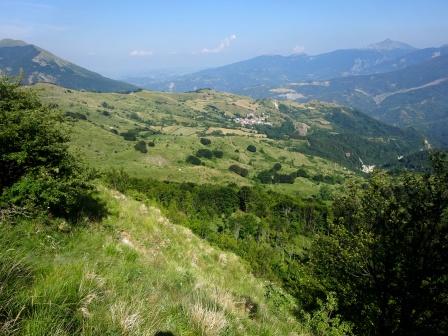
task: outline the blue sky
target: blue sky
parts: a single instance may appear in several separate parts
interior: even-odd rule
[[[289,54],[294,52],[319,53],[341,48],[361,47],[388,38],[409,43],[417,47],[437,46],[448,43],[448,0],[316,0],[312,1],[288,0],[193,1],[163,0],[158,1],[128,0],[80,0],[74,1],[40,0],[0,0],[0,38],[17,38],[36,44],[64,58],[91,69],[113,77],[144,74],[154,69],[195,69],[230,63],[262,54]]]

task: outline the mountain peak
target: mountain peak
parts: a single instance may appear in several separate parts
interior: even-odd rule
[[[372,44],[368,46],[367,45],[367,49],[382,50],[392,50],[399,49],[412,50],[417,49],[412,46],[408,44],[401,42],[392,40],[388,38],[380,42]]]
[[[29,45],[29,44],[25,42],[20,40],[8,39],[4,39],[0,40],[0,47],[12,47],[25,46]]]

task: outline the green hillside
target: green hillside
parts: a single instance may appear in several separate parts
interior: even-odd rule
[[[101,94],[75,91],[49,85],[39,85],[36,90],[43,99],[59,106],[72,122],[74,134],[72,138],[73,147],[97,167],[109,167],[122,168],[138,177],[152,177],[164,180],[198,182],[252,184],[260,172],[268,170],[277,162],[282,163],[282,174],[290,174],[302,168],[308,171],[309,179],[299,177],[293,185],[272,185],[272,187],[313,193],[317,191],[316,184],[312,177],[316,175],[330,175],[351,176],[350,170],[360,171],[368,165],[377,165],[395,160],[399,156],[414,152],[422,146],[422,140],[417,133],[387,126],[356,111],[334,105],[317,103],[303,104],[265,100],[258,101],[245,97],[208,90],[181,94],[171,94],[144,91],[130,94]],[[228,170],[231,165],[238,165],[249,172],[244,178]],[[194,165],[185,161],[190,156],[203,156],[199,165]],[[134,147],[142,140],[143,153]],[[201,138],[207,138],[211,144],[201,144]],[[247,150],[250,145],[255,146],[255,151]],[[219,151],[218,155],[209,154],[214,151]]]

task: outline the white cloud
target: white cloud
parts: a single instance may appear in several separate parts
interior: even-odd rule
[[[237,38],[235,34],[232,34],[221,41],[217,47],[209,49],[210,48],[203,48],[201,51],[201,53],[219,53],[223,51],[225,49],[229,47],[232,42],[233,41]]]
[[[305,49],[304,46],[297,45],[292,49],[293,53],[297,54],[301,54],[304,53]]]
[[[133,57],[143,57],[152,56],[153,54],[153,52],[152,51],[144,50],[134,50],[130,52],[129,55]]]

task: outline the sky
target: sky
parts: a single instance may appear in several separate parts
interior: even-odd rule
[[[65,59],[87,68],[115,78],[123,78],[129,76],[144,76],[156,70],[188,71],[227,64],[264,54],[284,54],[299,53],[316,54],[343,48],[357,48],[389,38],[405,42],[420,48],[448,44],[448,0],[280,0],[198,1],[162,0],[158,1],[128,0],[0,0],[0,38],[20,39],[39,46]]]

